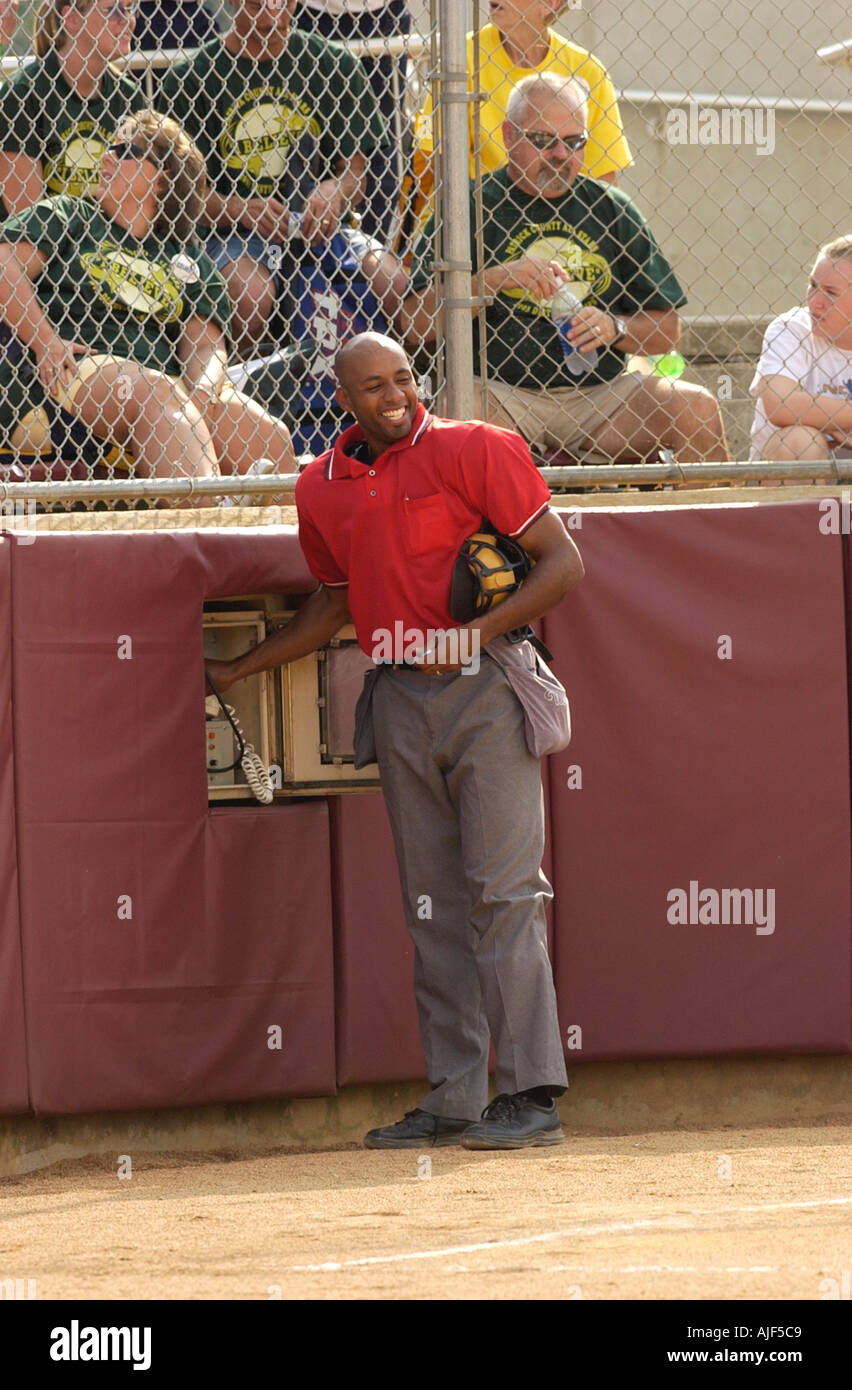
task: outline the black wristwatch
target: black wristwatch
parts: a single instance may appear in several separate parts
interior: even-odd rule
[[[627,328],[624,319],[615,315],[610,312],[610,316],[616,329],[616,335],[609,345],[611,347],[616,347],[620,340],[627,335]]]

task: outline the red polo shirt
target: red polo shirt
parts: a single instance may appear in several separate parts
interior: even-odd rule
[[[462,542],[488,519],[503,533],[517,538],[549,508],[549,492],[523,440],[515,433],[478,421],[460,422],[433,417],[420,405],[409,437],[390,446],[378,459],[363,463],[346,452],[365,436],[357,424],[344,431],[332,449],[311,462],[299,478],[295,491],[301,545],[313,575],[327,587],[349,586],[349,606],[361,648],[370,655],[380,628],[392,631],[397,620],[422,631],[457,627],[449,608],[452,568]]]

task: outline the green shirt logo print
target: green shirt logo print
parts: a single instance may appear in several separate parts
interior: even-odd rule
[[[246,94],[227,115],[220,142],[220,151],[226,167],[237,179],[255,186],[257,193],[263,196],[271,195],[286,170],[288,149],[307,132],[318,142],[321,134],[319,122],[304,102],[300,103],[287,93],[275,94],[266,89],[257,89]]]
[[[95,286],[99,298],[111,307],[122,306],[141,319],[154,318],[165,324],[180,321],[184,309],[180,283],[169,265],[149,260],[146,256],[121,250],[111,243],[105,241],[96,252],[82,255],[79,260]]]
[[[66,194],[76,197],[85,196],[97,182],[104,151],[110,138],[107,132],[91,121],[83,121],[59,133],[62,148],[45,160],[44,179],[46,188],[51,195]]]
[[[596,243],[582,233],[560,221],[554,223],[529,225],[519,232],[507,243],[505,259],[509,261],[524,256],[533,256],[546,261],[557,260],[571,278],[566,286],[583,302],[587,299],[591,302],[612,284],[612,272],[608,261],[600,254]],[[550,301],[537,298],[524,289],[512,288],[501,291],[507,297],[519,301],[516,307],[524,313],[549,314]]]

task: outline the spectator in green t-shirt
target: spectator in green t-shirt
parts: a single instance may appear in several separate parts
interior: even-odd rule
[[[207,162],[210,184],[204,219],[212,233],[206,249],[227,280],[234,308],[234,335],[238,350],[248,351],[264,340],[277,293],[284,288],[311,244],[330,241],[347,210],[363,202],[367,156],[386,140],[385,125],[360,63],[340,45],[290,27],[295,0],[235,0],[232,28],[176,63],[163,81],[163,98],[169,110],[197,142]],[[291,240],[300,218],[300,235]]]
[[[6,214],[21,211],[45,196],[67,193],[73,196],[91,194],[97,182],[102,154],[122,119],[146,102],[136,80],[116,68],[113,61],[130,53],[134,27],[133,5],[118,0],[78,0],[73,4],[44,0],[36,15],[34,45],[36,57],[14,72],[0,89],[0,189]]]
[[[105,154],[94,199],[60,196],[42,201],[0,225],[0,315],[11,338],[0,360],[0,447],[8,454],[72,458],[78,445],[101,462],[115,462],[116,451],[127,451],[133,470],[143,476],[195,476],[271,470],[257,466],[268,460],[284,473],[296,467],[287,426],[232,388],[226,372],[230,305],[224,280],[193,240],[207,182],[201,153],[174,121],[145,110],[125,121]]]
[[[586,463],[644,460],[662,448],[672,449],[680,462],[728,460],[719,401],[700,386],[626,370],[627,354],[662,355],[677,343],[680,331],[677,309],[686,302],[683,291],[640,211],[625,192],[580,173],[588,130],[585,86],[576,79],[545,74],[522,79],[511,92],[503,132],[509,163],[482,180],[484,264],[475,263],[474,291],[487,297],[488,420],[520,432],[538,452],[559,449]],[[434,339],[436,310],[431,263],[433,226],[429,223],[417,247],[400,325],[411,344]],[[551,314],[553,297],[562,289],[572,292],[581,305],[572,316],[567,355]],[[582,375],[572,374],[584,354],[598,353],[596,364]],[[387,263],[382,273],[399,301],[399,277]],[[471,240],[475,253],[474,204],[471,198]]]

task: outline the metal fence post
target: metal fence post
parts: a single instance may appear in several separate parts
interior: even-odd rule
[[[440,58],[440,118],[441,140],[440,165],[442,186],[443,230],[443,304],[445,352],[446,410],[451,418],[470,419],[474,414],[473,374],[474,370],[471,304],[471,246],[469,209],[470,199],[468,115],[469,102],[466,54],[466,8],[456,0],[439,0]]]

